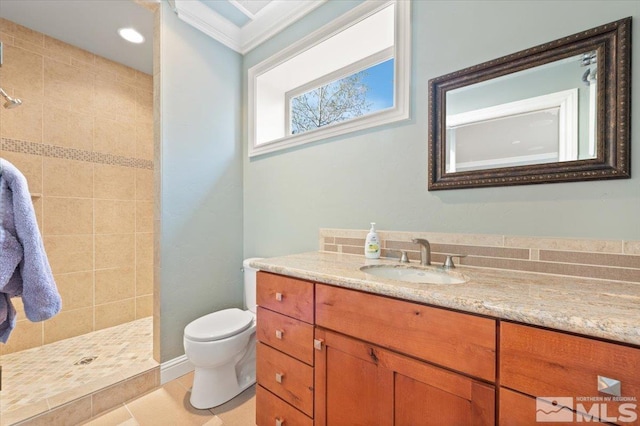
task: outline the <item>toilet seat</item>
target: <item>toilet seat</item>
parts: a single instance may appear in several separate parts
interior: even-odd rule
[[[200,342],[204,342],[220,340],[237,334],[245,330],[250,327],[254,319],[254,315],[250,311],[245,311],[235,308],[231,308],[212,313],[199,318],[193,321],[186,326],[184,332],[185,337],[193,341]]]

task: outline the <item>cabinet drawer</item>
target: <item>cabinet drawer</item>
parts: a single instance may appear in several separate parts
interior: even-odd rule
[[[352,336],[410,355],[490,381],[495,381],[496,326],[494,320],[445,310],[346,289],[316,284],[316,319],[317,325]]]
[[[312,324],[314,322],[313,301],[314,287],[313,283],[293,278],[273,274],[260,271],[257,275],[257,305]]]
[[[313,365],[314,354],[313,351],[313,343],[314,329],[313,325],[285,316],[261,307],[257,308],[257,340],[267,344],[310,365]]]
[[[256,426],[313,426],[313,420],[279,398],[260,386],[256,386]]]
[[[257,380],[259,384],[309,416],[313,416],[313,367],[307,365],[263,344],[258,343],[257,348],[257,364],[256,368]]]
[[[533,396],[546,397],[573,397],[576,403],[584,401],[583,406],[592,406],[592,401],[583,398],[599,397],[603,398],[611,396],[598,391],[598,376],[619,380],[621,384],[621,396],[627,401],[608,401],[606,405],[610,416],[618,416],[621,402],[629,402],[629,398],[635,398],[634,405],[640,398],[640,349],[630,347],[528,326],[501,322],[500,341],[501,356],[500,364],[501,385]]]
[[[500,409],[499,418],[499,426],[526,426],[538,424],[543,422],[545,426],[559,426],[575,422],[578,416],[570,410],[542,402],[538,407],[536,398],[524,395],[501,387],[499,402]],[[604,424],[594,419],[592,420],[586,413],[580,413],[580,419],[584,422]]]

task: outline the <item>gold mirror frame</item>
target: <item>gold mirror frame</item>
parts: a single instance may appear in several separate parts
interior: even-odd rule
[[[436,190],[594,180],[630,178],[630,98],[631,68],[631,17],[576,34],[477,65],[429,80],[429,105],[428,190]],[[446,173],[446,93],[450,91],[584,53],[595,50],[598,56],[597,119],[597,158],[561,162],[450,173]]]

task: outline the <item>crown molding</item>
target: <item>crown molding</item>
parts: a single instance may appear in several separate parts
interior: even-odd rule
[[[170,0],[170,4],[180,19],[220,42],[226,46],[243,55],[284,29],[327,1],[323,0],[310,1],[306,0],[273,0],[255,15],[249,16],[253,20],[240,28],[207,6],[199,0]]]

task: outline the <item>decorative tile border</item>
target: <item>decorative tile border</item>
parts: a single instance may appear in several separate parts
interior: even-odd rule
[[[466,258],[460,259],[458,263],[467,266],[523,271],[640,283],[640,241],[605,240],[537,237],[526,237],[474,234],[454,234],[419,232],[378,231],[381,243],[383,257],[398,258],[401,251],[406,251],[411,261],[419,261],[420,255],[419,246],[411,242],[411,238],[425,238],[431,242],[433,264],[443,263],[446,254],[465,254]],[[330,229],[320,229],[320,250],[353,254],[363,254],[363,248],[367,230]]]
[[[5,138],[0,138],[0,150],[57,158],[120,166],[143,169],[153,170],[154,166],[153,161],[137,158],[120,156],[111,154],[58,146]]]

